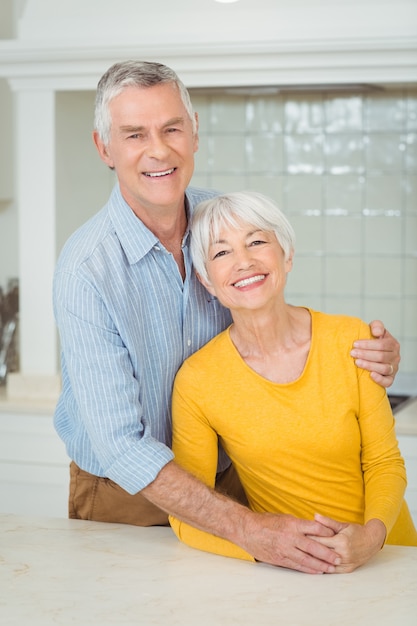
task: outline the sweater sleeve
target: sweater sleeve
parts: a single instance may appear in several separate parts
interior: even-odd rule
[[[201,387],[196,380],[192,369],[186,361],[177,375],[174,386],[172,410],[173,420],[173,450],[176,462],[188,471],[210,487],[214,487],[215,483],[218,455],[218,439],[217,434],[210,424],[204,410],[204,397],[209,397],[212,390]],[[170,516],[169,521],[174,532],[181,541],[194,548],[220,555],[254,561],[255,559],[240,547],[227,540],[197,529],[188,524]]]
[[[380,520],[387,526],[387,536],[394,524],[400,512],[407,483],[405,465],[399,449],[395,431],[395,422],[387,395],[385,390],[373,382],[368,373],[363,370],[358,370],[358,378],[360,407],[358,420],[361,434],[361,462],[364,479],[365,497],[365,506],[364,523],[375,517]]]

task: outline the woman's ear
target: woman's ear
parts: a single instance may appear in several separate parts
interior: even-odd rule
[[[293,265],[294,249],[292,249],[285,263],[285,268],[287,273],[289,273],[292,269]]]
[[[201,283],[207,290],[210,294],[214,296],[216,295],[212,286],[211,283],[206,280],[197,272],[196,271],[196,275],[198,279]]]

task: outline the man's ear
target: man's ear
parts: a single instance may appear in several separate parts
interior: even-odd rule
[[[114,164],[107,147],[101,139],[97,131],[93,131],[93,141],[95,145],[100,157],[103,161],[109,168],[114,169]]]
[[[207,290],[210,294],[214,296],[216,295],[214,290],[210,282],[206,281],[197,271],[196,274],[196,275],[198,279],[201,283]]]
[[[198,151],[199,145],[199,132],[198,134],[199,128],[199,122],[198,115],[199,114],[195,113],[195,122],[196,126],[195,127],[196,129],[194,135],[194,153]]]

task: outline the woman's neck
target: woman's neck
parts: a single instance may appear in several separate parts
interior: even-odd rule
[[[279,311],[258,313],[251,311],[234,312],[233,317],[234,322],[230,330],[230,338],[241,356],[248,366],[262,376],[274,382],[281,383],[291,382],[300,376],[304,368],[309,352],[311,340],[311,318],[307,309],[284,304]]]

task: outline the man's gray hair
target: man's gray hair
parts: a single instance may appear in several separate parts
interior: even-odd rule
[[[260,230],[274,232],[287,260],[291,255],[294,249],[295,239],[295,233],[287,218],[271,199],[259,193],[246,191],[224,194],[199,203],[195,208],[190,221],[191,235],[190,251],[196,272],[207,282],[210,282],[207,272],[206,267],[210,245],[218,239],[220,231],[223,227],[240,228],[242,222],[250,224]]]
[[[95,108],[94,127],[103,143],[108,146],[111,129],[111,118],[109,106],[110,102],[125,89],[133,86],[145,88],[161,84],[171,83],[176,85],[183,103],[192,123],[194,134],[196,130],[196,122],[190,97],[187,89],[175,72],[169,67],[159,63],[133,60],[128,60],[113,65],[107,70],[98,83],[95,102]]]

